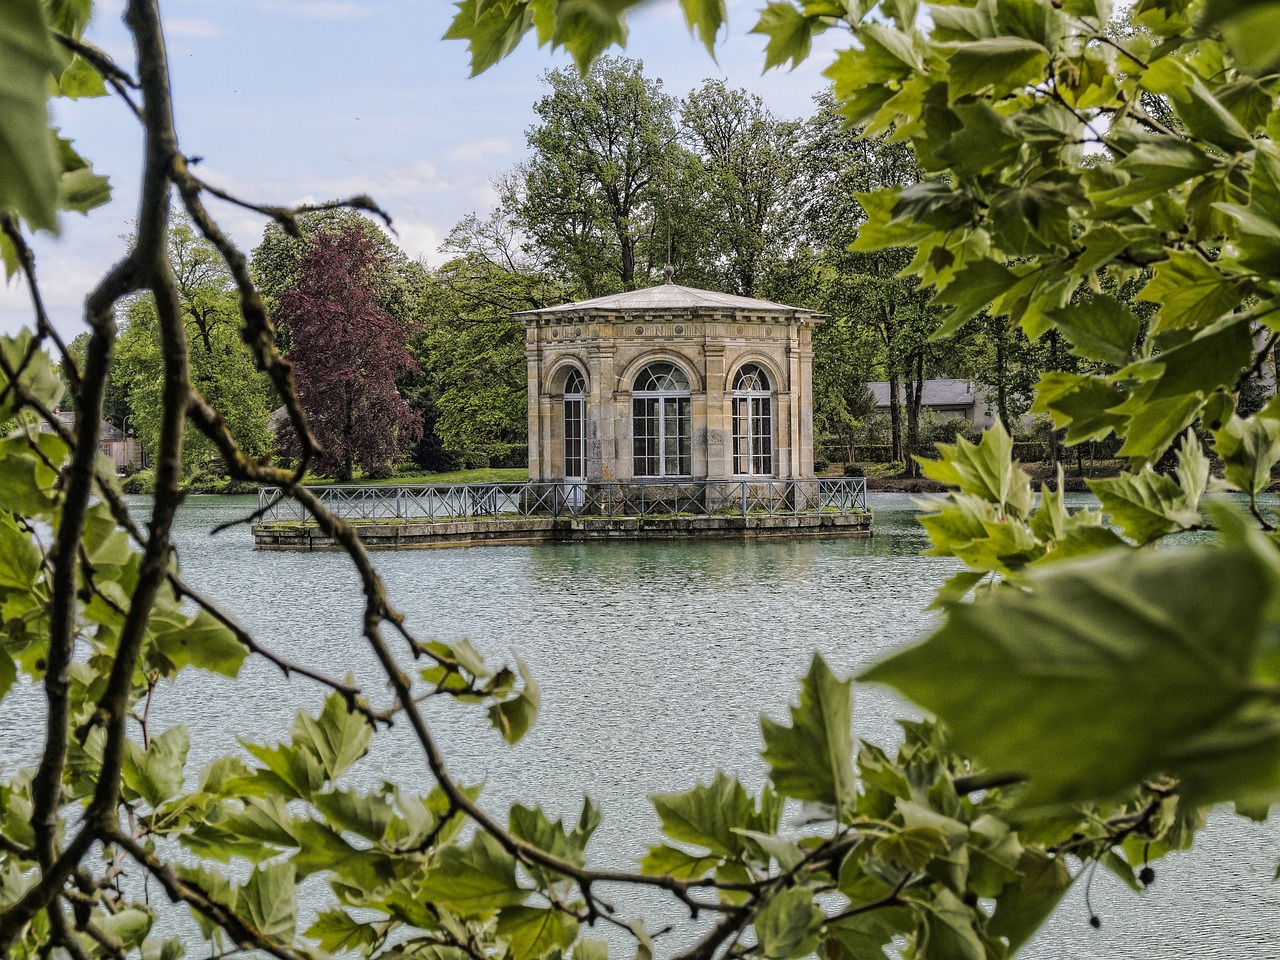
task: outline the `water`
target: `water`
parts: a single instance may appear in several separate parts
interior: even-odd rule
[[[575,815],[585,792],[604,808],[604,823],[593,844],[593,866],[629,867],[660,834],[645,794],[685,789],[722,768],[756,790],[763,782],[758,723],[760,713],[783,717],[815,649],[841,675],[853,673],[928,630],[932,615],[923,612],[937,584],[957,567],[951,560],[918,556],[925,543],[907,496],[871,495],[878,536],[871,540],[840,539],[753,543],[661,543],[487,547],[375,554],[389,593],[419,639],[468,637],[487,657],[508,662],[517,649],[542,684],[542,710],[535,727],[520,745],[507,749],[474,709],[433,702],[428,714],[456,778],[483,783],[487,809],[502,813],[511,802],[541,803],[551,815]],[[1280,823],[1252,825],[1223,812],[1216,814],[1194,850],[1157,864],[1158,883],[1141,897],[1100,871],[1093,885],[1091,901],[1104,924],[1091,929],[1080,883],[1024,956],[1036,958],[1273,958],[1280,952],[1280,895],[1270,882],[1280,855]],[[237,615],[266,644],[291,659],[334,673],[351,672],[377,699],[384,687],[360,636],[359,584],[341,554],[256,553],[244,526],[210,538],[209,529],[254,508],[249,498],[193,497],[181,512],[175,535],[186,577]],[[304,679],[289,680],[264,662],[249,662],[239,683],[203,675],[160,689],[153,710],[153,730],[184,721],[191,729],[190,769],[234,748],[236,737],[271,742],[282,737],[298,707],[317,708],[324,691]],[[352,772],[367,784],[388,777],[425,792],[431,782],[425,764],[401,727],[375,738],[375,752]],[[42,702],[30,688],[17,691],[0,708],[0,766],[32,762],[40,752],[30,717],[41,716]],[[885,746],[897,741],[893,718],[912,714],[909,707],[877,687],[855,691],[855,733]],[[660,899],[610,891],[625,907],[665,922],[682,919]]]

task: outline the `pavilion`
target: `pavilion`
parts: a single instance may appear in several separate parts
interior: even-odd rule
[[[809,309],[668,283],[662,285],[516,314],[525,323],[529,405],[529,468],[531,482],[588,482],[686,480],[787,480],[813,477],[812,332],[826,317]]]

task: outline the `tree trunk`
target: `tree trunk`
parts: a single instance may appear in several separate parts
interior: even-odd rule
[[[1007,359],[1005,350],[1007,329],[1003,320],[998,320],[999,327],[996,342],[997,414],[999,420],[1007,432],[1012,435],[1012,429],[1009,420],[1007,405]]]
[[[891,461],[900,462],[904,460],[903,453],[901,407],[899,399],[899,375],[895,372],[891,372],[889,376],[889,397],[891,428]]]
[[[922,348],[916,354],[914,360],[914,374],[908,382],[907,438],[904,463],[904,475],[915,478],[920,476],[920,469],[914,458],[914,454],[919,450],[919,428],[924,382],[924,352]]]

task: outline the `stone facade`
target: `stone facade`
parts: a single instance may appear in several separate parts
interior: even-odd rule
[[[807,309],[669,284],[516,315],[525,324],[528,371],[530,479],[534,481],[579,480],[590,482],[689,477],[694,479],[805,478],[813,476],[812,381],[812,332],[825,317]],[[652,364],[669,364],[675,381],[687,381],[687,390],[679,399],[654,401],[664,432],[662,441],[635,436],[638,429],[656,434],[655,418],[646,426],[633,400],[639,376]],[[735,380],[752,364],[768,379],[768,391],[756,388],[754,408],[740,389],[735,407]],[[688,459],[661,458],[682,440],[672,439],[676,416],[688,419],[676,426],[687,433]],[[581,403],[571,397],[570,424],[566,425],[566,383],[581,387]],[[580,426],[583,436],[580,458],[572,435]],[[657,466],[642,456],[642,449],[657,450]],[[581,476],[566,476],[567,461]],[[743,438],[750,427],[757,431],[749,443]],[[758,454],[752,463],[745,454],[751,448]],[[572,418],[581,407],[581,420]]]

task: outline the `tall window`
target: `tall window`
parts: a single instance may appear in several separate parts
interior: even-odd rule
[[[585,432],[585,382],[581,373],[574,368],[567,376],[564,392],[564,477],[569,478],[585,478],[584,438]]]
[[[656,362],[644,368],[634,380],[632,406],[634,449],[633,474],[638,477],[682,477],[691,475],[691,394],[689,380],[677,366],[666,362]]]
[[[734,473],[738,475],[756,475],[771,476],[773,472],[772,394],[770,381],[762,368],[754,364],[746,364],[739,370],[734,380],[732,400]]]

